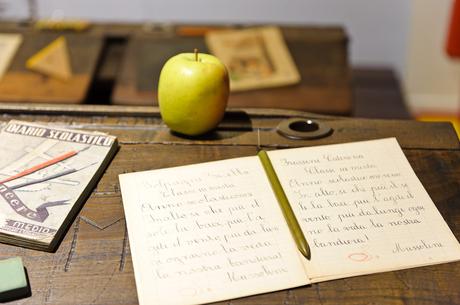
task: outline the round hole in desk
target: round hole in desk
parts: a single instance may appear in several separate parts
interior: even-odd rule
[[[297,120],[289,124],[289,128],[295,131],[302,132],[310,132],[317,131],[319,128],[318,124],[315,122],[311,120]]]
[[[287,138],[294,139],[315,139],[322,138],[328,136],[332,133],[333,129],[321,122],[316,121],[311,119],[299,118],[293,118],[281,121],[277,128],[277,132],[281,135]]]

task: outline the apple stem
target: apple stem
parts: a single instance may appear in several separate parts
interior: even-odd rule
[[[194,50],[195,57],[195,61],[198,61],[198,50],[196,47]]]

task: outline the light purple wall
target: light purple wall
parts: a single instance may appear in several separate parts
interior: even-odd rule
[[[38,4],[38,11],[39,17],[70,17],[85,18],[98,21],[137,22],[150,22],[227,23],[269,23],[335,25],[344,25],[351,39],[350,50],[351,63],[355,65],[370,65],[393,66],[400,74],[404,69],[410,13],[410,0],[404,0],[220,0],[72,0],[36,0]],[[27,0],[0,0],[6,8],[2,13],[2,18],[19,18],[27,16]]]

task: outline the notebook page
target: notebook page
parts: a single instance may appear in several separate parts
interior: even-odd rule
[[[273,151],[267,152],[311,248],[312,258],[307,264],[307,271],[312,281],[316,281],[446,262],[460,259],[460,246],[413,171],[395,138],[326,146]]]
[[[199,304],[288,288],[307,284],[308,280],[297,250],[260,162],[256,156],[165,169],[119,175],[138,293],[140,304]]]

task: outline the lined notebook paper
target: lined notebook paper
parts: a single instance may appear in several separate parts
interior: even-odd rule
[[[121,175],[120,181],[140,304],[199,304],[284,289],[326,280],[460,260],[460,246],[413,171],[395,139],[386,139],[308,148],[289,149],[267,152],[270,160],[311,249],[311,260],[306,260],[298,250],[259,158],[255,156]]]

